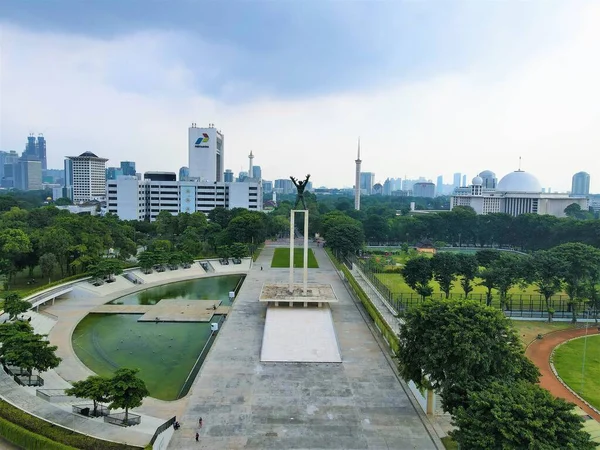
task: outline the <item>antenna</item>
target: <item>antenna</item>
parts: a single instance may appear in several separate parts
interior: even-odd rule
[[[519,156],[519,162],[518,171],[521,171],[521,156]]]

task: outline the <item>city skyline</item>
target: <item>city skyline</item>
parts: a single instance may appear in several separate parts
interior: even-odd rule
[[[32,22],[20,2],[8,1],[0,21],[3,31],[3,65],[0,149],[22,151],[29,132],[42,133],[48,140],[48,168],[60,168],[64,156],[89,151],[110,159],[109,166],[123,159],[137,161],[139,172],[162,170],[177,172],[187,161],[187,127],[192,121],[203,127],[213,122],[227,137],[228,154],[225,168],[237,173],[247,167],[247,154],[252,150],[265,178],[272,180],[296,173],[312,173],[316,186],[352,187],[355,175],[356,139],[361,136],[362,171],[375,173],[377,183],[391,177],[436,179],[441,173],[448,184],[454,171],[471,177],[488,168],[501,177],[518,168],[518,157],[522,156],[522,168],[554,191],[570,191],[572,174],[581,171],[590,173],[592,193],[599,173],[588,166],[600,144],[600,133],[593,122],[600,114],[600,64],[594,57],[600,32],[594,24],[600,19],[600,5],[591,1],[561,4],[544,2],[471,4],[367,2],[310,4],[302,8],[292,4],[251,3],[223,16],[221,4],[207,3],[201,7],[205,14],[223,17],[199,30],[183,3],[151,4],[140,21],[130,21],[140,6],[132,0],[118,10],[99,1],[88,6],[105,18],[100,25],[84,19],[93,16],[69,1],[51,5],[31,1],[38,20]],[[260,25],[266,17],[277,24],[267,31]],[[249,25],[240,31],[242,20]]]

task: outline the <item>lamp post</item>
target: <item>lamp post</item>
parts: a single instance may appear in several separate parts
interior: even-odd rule
[[[581,389],[581,393],[582,397],[584,393],[585,373],[585,364],[587,345],[587,338],[589,322],[589,313],[588,316],[588,320],[586,320],[585,315],[585,310],[584,313],[584,320],[586,321],[585,328],[584,347],[583,351],[582,364],[582,372]]]

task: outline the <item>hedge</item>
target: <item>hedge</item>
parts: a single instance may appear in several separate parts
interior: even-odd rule
[[[356,281],[351,273],[346,266],[338,261],[329,249],[326,249],[328,254],[336,267],[343,272],[353,290],[358,297],[371,318],[392,350],[393,354],[397,354],[399,350],[399,338],[393,330],[388,324],[369,298],[360,285]]]
[[[5,427],[0,425],[0,434],[18,445],[22,445],[13,439],[23,439],[27,440],[32,439],[31,435],[35,435],[39,439],[44,439],[44,443],[49,440],[62,446],[52,447],[46,446],[34,447],[27,445],[23,445],[26,449],[69,449],[74,448],[84,450],[139,450],[139,447],[107,441],[84,435],[51,423],[31,415],[21,410],[7,402],[0,400],[0,420],[4,419],[3,422],[10,422],[14,427],[10,429],[11,436],[4,434]]]
[[[0,418],[0,435],[6,440],[22,448],[30,450],[72,450],[74,447],[55,442],[47,438],[29,431],[21,427],[2,418]]]

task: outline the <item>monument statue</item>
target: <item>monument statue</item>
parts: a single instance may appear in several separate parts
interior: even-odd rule
[[[292,176],[290,178],[296,187],[297,191],[296,201],[293,209],[297,209],[298,203],[299,205],[300,201],[303,207],[303,210],[307,210],[306,204],[304,198],[304,191],[310,177],[310,174],[308,174],[304,181],[299,181]]]

